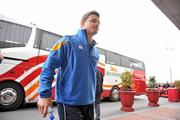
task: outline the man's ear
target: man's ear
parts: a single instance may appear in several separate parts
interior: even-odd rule
[[[82,29],[84,26],[84,22],[81,22],[80,25]]]

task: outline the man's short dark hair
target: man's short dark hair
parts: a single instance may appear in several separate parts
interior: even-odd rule
[[[90,15],[94,15],[100,17],[100,14],[96,11],[92,10],[94,11],[90,11],[86,13],[82,16],[81,23],[85,22]]]

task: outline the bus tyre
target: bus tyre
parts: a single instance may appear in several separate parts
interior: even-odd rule
[[[110,95],[110,99],[109,97],[110,101],[115,102],[115,101],[119,101],[119,88],[115,86],[111,89]]]
[[[21,106],[23,104],[25,96],[24,93],[23,89],[16,83],[12,82],[2,82],[4,83],[0,83],[0,110],[14,110]]]

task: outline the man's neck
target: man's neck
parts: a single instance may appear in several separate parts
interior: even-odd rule
[[[92,39],[88,39],[88,44],[91,45],[93,40]]]
[[[92,38],[92,35],[88,35],[87,33],[88,42],[91,46],[93,40]]]
[[[89,31],[85,30],[88,42],[89,45],[91,45],[93,40],[93,38],[92,40],[93,35],[87,32]]]

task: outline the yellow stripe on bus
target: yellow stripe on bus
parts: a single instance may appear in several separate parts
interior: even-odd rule
[[[98,62],[99,65],[104,66],[106,65],[104,63]]]

